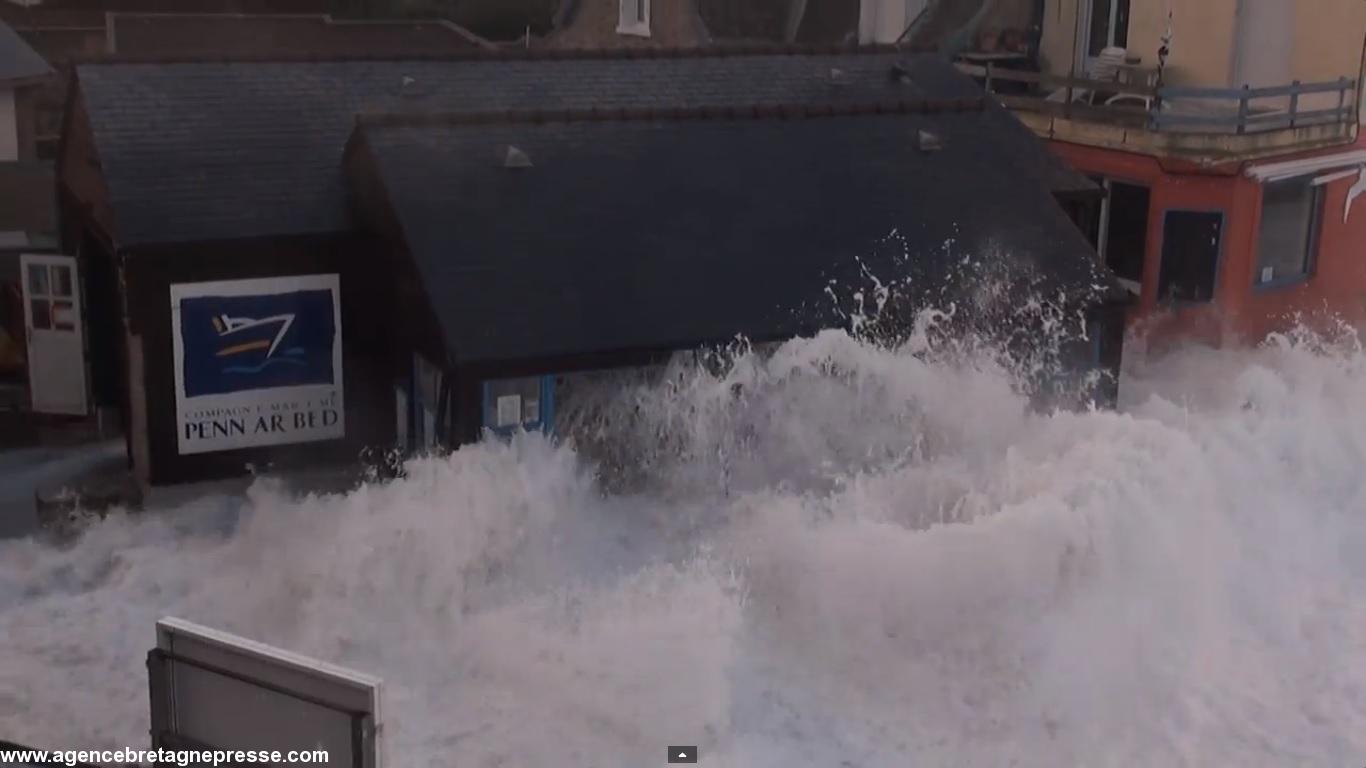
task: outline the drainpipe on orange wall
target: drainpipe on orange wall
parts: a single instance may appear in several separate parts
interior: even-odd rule
[[[1360,134],[1359,127],[1361,122],[1362,112],[1362,107],[1363,79],[1366,79],[1366,34],[1363,38],[1361,62],[1360,61],[1356,88],[1357,104],[1356,114],[1357,113],[1356,125],[1354,129],[1357,133],[1357,138],[1360,139]]]
[[[1077,64],[1079,56],[1082,7],[1083,0],[1074,0],[1074,32],[1072,40],[1072,46],[1071,63],[1069,69],[1069,79],[1076,79],[1077,75]],[[1070,105],[1071,95],[1071,90],[1069,86],[1068,99]],[[1058,0],[1060,7],[1064,0]]]

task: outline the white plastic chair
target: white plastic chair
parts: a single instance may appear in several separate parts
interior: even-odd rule
[[[1098,81],[1118,81],[1120,68],[1124,65],[1127,57],[1127,50],[1119,47],[1107,47],[1089,64],[1085,72],[1087,79]],[[1091,104],[1095,93],[1089,89],[1073,89],[1072,101]],[[1060,103],[1066,101],[1067,89],[1063,88],[1049,95],[1046,100],[1051,102]],[[1119,97],[1112,97],[1107,104]]]

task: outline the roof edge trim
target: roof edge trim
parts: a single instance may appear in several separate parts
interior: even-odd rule
[[[80,55],[70,57],[73,64],[83,65],[232,63],[297,63],[363,61],[450,61],[587,60],[604,59],[613,60],[744,57],[751,56],[820,56],[894,54],[925,54],[938,52],[935,48],[888,45],[783,45],[757,44],[735,45],[718,44],[694,47],[605,48],[583,49],[537,48],[476,48],[443,52],[421,52],[405,54],[356,52],[339,55],[275,52],[257,55],[243,53],[210,57],[145,55],[136,53]]]

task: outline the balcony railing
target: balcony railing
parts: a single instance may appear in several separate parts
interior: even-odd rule
[[[958,63],[958,68],[978,81],[1008,107],[1019,110],[1041,112],[1069,118],[1165,133],[1244,135],[1326,125],[1347,125],[1357,122],[1357,81],[1346,77],[1333,81],[1306,83],[1298,82],[1274,87],[1213,88],[1177,86],[1152,87],[1113,80],[1098,80],[1007,69],[987,64]]]

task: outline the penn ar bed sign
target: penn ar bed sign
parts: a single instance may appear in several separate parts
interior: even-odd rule
[[[342,333],[338,274],[325,274],[271,278],[179,284],[170,285],[179,454],[185,455],[342,438],[345,434],[344,413]]]

